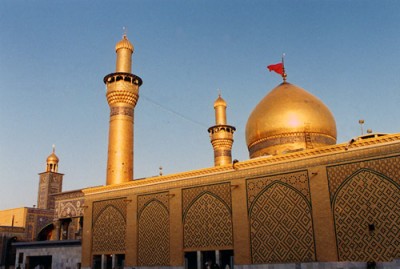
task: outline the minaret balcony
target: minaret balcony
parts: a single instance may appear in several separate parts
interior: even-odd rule
[[[105,76],[103,80],[106,85],[116,82],[120,81],[124,81],[128,82],[137,86],[141,86],[143,82],[141,78],[135,75],[130,73],[120,72],[115,72],[117,73],[112,73]]]

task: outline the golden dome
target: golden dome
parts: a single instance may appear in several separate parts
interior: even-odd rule
[[[316,97],[303,89],[287,82],[283,82],[266,95],[253,110],[247,122],[246,129],[246,140],[249,151],[250,158],[253,158],[266,155],[275,155],[305,149],[315,148],[336,143],[336,125],[335,120],[332,114],[325,104]]]
[[[215,100],[214,104],[214,108],[219,107],[217,106],[222,106],[227,107],[227,105],[225,101],[221,96],[220,94],[216,100]]]
[[[48,157],[46,162],[49,163],[58,163],[59,161],[59,159],[53,151]]]
[[[53,145],[53,150],[51,154],[48,157],[46,161],[47,163],[46,168],[46,172],[58,172],[58,166],[59,158],[56,156],[55,151],[55,145]]]
[[[134,48],[130,41],[127,38],[125,34],[122,39],[122,40],[119,41],[116,45],[115,50],[117,51],[122,48],[128,49],[132,51],[133,53],[134,49]]]

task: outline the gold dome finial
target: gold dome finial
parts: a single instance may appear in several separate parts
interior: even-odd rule
[[[270,72],[273,71],[281,75],[284,83],[285,82],[286,82],[287,75],[285,69],[284,63],[284,59],[285,53],[282,54],[282,59],[281,63],[280,63],[269,65],[267,67]]]
[[[282,66],[283,72],[282,74],[283,82],[286,82],[287,75],[285,69],[284,61],[285,53],[283,53],[282,56]]]
[[[125,27],[123,27],[123,33],[122,38],[116,45],[115,50],[118,51],[120,49],[127,49],[131,51],[133,54],[134,48],[130,41],[128,40],[127,35],[127,28]]]
[[[132,59],[132,55],[134,51],[134,48],[132,44],[128,39],[126,33],[125,26],[124,28],[124,33],[122,38],[116,45],[115,50],[117,54],[116,68],[116,72],[118,72],[131,73]]]
[[[222,90],[218,89],[218,97],[214,102],[214,106],[215,110],[217,107],[224,107],[226,110],[227,105],[225,101],[221,96],[221,91]],[[216,113],[216,120],[217,118],[220,120],[217,120],[216,124],[226,124],[226,113],[224,109],[223,108],[219,109],[218,110],[218,117]],[[220,121],[221,119],[222,121],[222,122]]]
[[[123,38],[126,38],[127,34],[127,27],[124,26],[123,29]]]

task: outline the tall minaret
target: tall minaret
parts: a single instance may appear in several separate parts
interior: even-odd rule
[[[232,162],[231,150],[233,142],[233,134],[236,129],[233,126],[227,125],[226,114],[226,110],[227,104],[220,94],[214,103],[215,115],[215,125],[209,128],[208,131],[210,134],[211,141],[214,151],[214,165],[219,166],[229,164],[233,163]]]
[[[117,56],[116,63],[116,71],[104,77],[104,82],[107,88],[106,96],[110,109],[109,136],[108,152],[107,173],[106,185],[123,183],[133,180],[133,135],[134,111],[139,95],[139,88],[142,84],[142,79],[131,73],[132,57],[134,48],[124,33],[122,40],[116,44],[116,52]]]
[[[54,197],[51,195],[62,191],[63,174],[58,173],[58,164],[59,160],[55,153],[55,148],[53,145],[53,151],[48,157],[46,161],[46,172],[40,173],[39,176],[39,185],[38,194],[37,207],[41,209],[54,209],[55,207]]]

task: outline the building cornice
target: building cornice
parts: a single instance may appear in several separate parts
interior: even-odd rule
[[[202,177],[210,175],[218,175],[251,169],[261,167],[271,168],[275,165],[286,165],[300,161],[303,164],[293,165],[290,170],[303,166],[312,160],[314,166],[325,164],[337,163],[351,159],[353,155],[361,155],[360,151],[371,150],[392,145],[396,145],[400,148],[400,133],[365,139],[352,139],[349,143],[345,143],[313,149],[304,150],[280,155],[272,156],[260,157],[248,160],[237,162],[227,165],[188,171],[174,174],[152,177],[143,179],[130,181],[125,183],[88,188],[82,190],[85,196],[98,194],[118,190],[126,190],[139,187],[146,186],[171,183],[183,180],[188,180]],[[377,155],[371,152],[367,156],[372,156]],[[382,150],[376,152],[382,155]],[[338,154],[343,155],[338,158]],[[317,162],[314,158],[318,158]],[[271,172],[276,169],[275,167]]]

